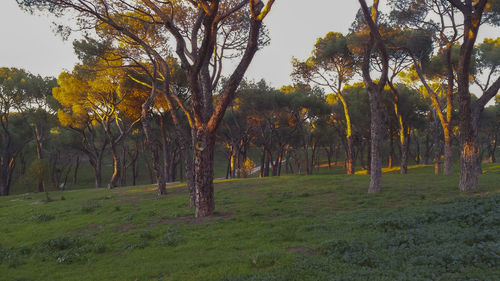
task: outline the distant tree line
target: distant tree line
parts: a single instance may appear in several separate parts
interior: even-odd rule
[[[92,30],[93,34],[73,43],[81,62],[71,71],[61,73],[57,80],[35,76],[18,69],[2,69],[2,145],[0,182],[3,195],[7,195],[16,169],[23,175],[29,147],[33,146],[30,158],[39,191],[46,190],[47,183],[63,187],[73,169],[75,180],[81,158],[87,159],[94,173],[96,187],[103,186],[102,161],[105,156],[112,158],[112,174],[105,184],[109,188],[125,185],[128,173],[132,174],[132,184],[136,183],[139,159],[147,166],[160,194],[166,194],[166,182],[177,180],[180,166],[190,192],[190,203],[197,217],[210,216],[214,209],[214,156],[217,145],[224,151],[227,159],[226,177],[243,177],[256,170],[262,176],[278,176],[283,173],[312,173],[325,157],[330,167],[335,162],[344,164],[347,175],[355,173],[357,163],[370,173],[369,193],[381,191],[381,165],[392,166],[399,162],[401,173],[406,173],[410,162],[435,164],[437,174],[442,164],[445,175],[452,174],[454,159],[460,158],[460,191],[475,189],[484,153],[494,162],[498,128],[498,105],[486,107],[499,91],[500,39],[486,39],[477,45],[477,34],[482,25],[499,25],[500,2],[495,0],[389,1],[387,15],[379,12],[379,1],[374,1],[370,8],[364,0],[359,0],[361,8],[347,34],[332,32],[317,40],[310,58],[292,61],[294,84],[274,90],[263,82],[244,81],[244,75],[256,52],[269,42],[269,35],[263,23],[275,1],[146,1],[108,0],[96,2],[88,0],[18,0],[21,6],[30,11],[46,10],[57,15],[70,11],[77,14],[79,28]],[[230,72],[222,72],[228,59],[236,60],[236,67]],[[483,92],[472,95],[470,83],[476,84]],[[63,35],[68,29],[61,25]]]

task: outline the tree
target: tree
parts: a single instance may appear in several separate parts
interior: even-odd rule
[[[79,110],[80,107],[90,119],[101,124],[104,134],[111,149],[111,153],[113,160],[113,172],[110,180],[108,184],[108,188],[113,188],[117,186],[120,178],[121,160],[118,151],[118,146],[140,120],[137,108],[143,102],[133,103],[134,99],[144,100],[140,93],[135,95],[133,90],[124,85],[125,73],[116,68],[110,68],[103,70],[95,71],[86,67],[88,66],[83,66],[79,73],[63,73],[60,77],[61,82],[59,87],[55,89],[54,95],[62,105],[72,111]],[[79,87],[74,87],[76,83]],[[86,72],[85,76],[82,72]]]
[[[478,163],[477,158],[479,153],[476,140],[480,115],[486,105],[498,92],[500,88],[500,76],[487,88],[481,97],[472,103],[469,86],[471,71],[471,65],[473,62],[473,51],[480,27],[484,23],[488,23],[499,25],[500,21],[500,1],[494,0],[484,0],[474,1],[448,0],[449,3],[459,10],[463,17],[463,35],[457,69],[459,108],[460,120],[459,118],[460,141],[460,167],[459,190],[464,191],[474,190],[478,188]]]
[[[496,163],[496,149],[498,145],[498,140],[500,133],[500,106],[497,102],[497,104],[485,108],[481,115],[480,121],[480,125],[478,133],[478,145],[484,144],[485,150],[480,151],[486,151],[488,154],[488,159],[490,163]],[[479,160],[483,160],[481,156]]]
[[[141,38],[143,34],[130,31],[134,24],[156,30],[160,38],[173,37],[175,44],[175,52],[186,75],[192,99],[194,152],[194,180],[196,192],[196,217],[210,216],[214,210],[213,185],[213,158],[216,130],[220,123],[227,107],[233,99],[238,86],[255,54],[262,42],[262,20],[266,17],[275,1],[269,0],[265,5],[261,0],[241,1],[234,3],[230,1],[187,1],[165,2],[146,0],[141,2],[121,0],[105,0],[98,3],[88,0],[45,0],[41,1],[23,0],[21,4],[28,7],[47,8],[51,11],[60,12],[68,9],[78,12],[81,17],[80,23],[87,26],[101,23],[120,33],[141,46],[154,61],[152,94],[143,107],[143,111],[147,111],[155,98],[157,78],[163,76],[163,89],[169,98],[169,87],[168,66],[158,50]],[[222,59],[231,56],[240,56],[240,61],[220,92],[216,107],[213,106],[212,99],[215,87],[218,85]],[[160,76],[156,66],[160,66],[162,71]],[[246,42],[242,44],[236,44],[237,41]],[[163,50],[169,49],[162,45]]]
[[[37,98],[46,94],[42,89],[41,84],[38,84],[43,78],[35,76],[21,69],[11,68],[0,68],[0,121],[1,125],[0,132],[0,196],[10,195],[10,186],[15,165],[16,158],[26,144],[32,140],[31,130],[25,130],[30,128],[26,121],[25,112],[31,109],[32,105],[36,104]],[[41,143],[41,138],[37,142],[37,144]]]
[[[349,105],[342,93],[343,86],[354,76],[356,68],[356,62],[354,57],[348,47],[347,40],[341,33],[330,32],[323,38],[318,39],[314,47],[313,56],[302,62],[295,59],[292,61],[294,68],[292,76],[307,83],[313,83],[320,86],[325,87],[334,92],[338,100],[342,103],[346,125],[345,131],[346,145],[345,149],[346,153],[346,162],[347,174],[354,174],[354,153],[351,118],[349,111]]]
[[[485,82],[483,83],[479,80],[477,76],[474,76],[474,83],[479,86],[483,95],[487,94],[491,83],[500,72],[500,37],[495,39],[485,38],[482,43],[476,46],[476,51],[474,55],[475,61],[474,66],[476,67],[477,73],[487,77]],[[495,150],[497,145],[497,141],[499,125],[498,112],[499,107],[498,100],[496,105],[485,108],[485,112],[480,116],[481,128],[484,124],[488,129],[487,136],[488,142],[487,149],[489,154],[490,162],[495,162]],[[478,153],[479,157],[479,164],[481,160],[480,153]]]
[[[443,174],[450,176],[453,172],[452,133],[452,119],[454,107],[453,103],[455,78],[454,67],[456,63],[453,59],[456,44],[460,38],[459,31],[460,26],[457,22],[456,9],[446,1],[424,1],[407,0],[403,1],[391,1],[393,8],[391,12],[394,22],[410,31],[401,30],[403,42],[402,47],[408,52],[413,61],[413,66],[420,80],[426,89],[441,123],[444,137],[444,169]],[[434,88],[430,86],[430,81],[438,78],[443,86],[446,96],[445,107],[438,97],[439,95]],[[428,57],[433,54],[432,46],[433,42],[437,43],[438,51],[430,62]]]
[[[361,29],[360,32],[365,32],[369,29],[369,39],[364,47],[363,53],[362,70],[363,80],[368,91],[370,101],[371,123],[371,146],[370,185],[368,191],[370,193],[379,192],[381,188],[382,162],[381,148],[383,131],[382,128],[383,124],[380,101],[381,99],[380,95],[387,82],[388,76],[388,56],[386,47],[378,29],[379,17],[379,13],[378,9],[379,1],[375,0],[374,1],[370,12],[365,0],[359,0],[367,27]],[[379,81],[375,82],[371,76],[370,65],[374,51],[378,52],[382,67]]]

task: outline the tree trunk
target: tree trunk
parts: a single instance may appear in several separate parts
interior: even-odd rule
[[[307,145],[304,145],[304,153],[305,161],[304,159],[305,166],[305,170],[306,176],[311,174],[311,172],[309,166],[309,154]]]
[[[232,152],[230,151],[229,150],[228,155],[226,168],[226,172],[225,179],[229,179],[231,176],[231,172],[232,168],[231,170],[232,158]]]
[[[110,146],[113,162],[113,172],[110,180],[107,187],[109,190],[118,186],[118,182],[120,178],[120,159],[117,152],[116,148],[116,144],[111,140]]]
[[[264,177],[265,159],[266,158],[265,149],[263,145],[262,144],[261,150],[260,165],[259,178],[260,178]]]
[[[126,159],[128,151],[128,146],[124,144],[122,146],[121,164],[121,168],[120,185],[122,186],[126,186],[127,184],[127,168]]]
[[[269,171],[270,163],[271,159],[269,155],[269,151],[268,153],[266,148],[266,156],[264,170],[264,177],[269,177]]]
[[[346,164],[347,174],[350,175],[354,174],[354,150],[352,134],[352,128],[348,104],[341,92],[339,91],[337,94],[337,96],[340,100],[343,106],[344,112],[344,116],[346,120],[346,140],[347,144],[346,155]]]
[[[425,165],[429,165],[430,157],[430,143],[429,132],[426,132],[425,146],[424,159],[424,163]]]
[[[355,166],[354,159],[354,149],[353,140],[352,136],[348,136],[346,140],[347,141],[346,160],[346,164],[347,174],[349,175],[353,175],[355,172],[354,164]]]
[[[467,93],[459,95],[459,105],[460,119],[459,117],[460,137],[461,154],[460,163],[459,190],[466,191],[474,190],[478,188],[477,163],[477,154],[478,154],[476,142],[476,135],[475,124],[471,107],[471,101],[470,94],[468,94],[468,86],[467,88]],[[459,85],[464,83],[459,81]]]
[[[102,185],[102,179],[101,170],[102,160],[98,159],[95,164],[96,165],[92,165],[93,167],[95,178],[95,186],[96,188],[100,188]]]
[[[327,155],[328,163],[328,168],[330,171],[331,167],[332,157],[332,153],[331,146],[329,150],[329,148],[325,148],[325,151]]]
[[[132,171],[132,185],[135,186],[136,184],[136,180],[138,175],[137,162],[137,156],[136,156],[131,163]],[[137,151],[136,152],[137,154]]]
[[[81,156],[77,155],[75,161],[75,167],[73,175],[73,184],[76,184],[77,182],[78,171],[80,163],[80,157]]]
[[[283,157],[283,150],[280,150],[279,156],[278,159],[278,169],[277,176],[281,176],[282,163]]]
[[[157,190],[159,195],[163,195],[166,194],[165,176],[160,165],[160,159],[157,144],[156,146],[151,134],[151,130],[147,113],[143,111],[141,120],[143,129],[146,139],[146,141],[151,151],[152,159],[152,169],[158,185],[158,189]]]
[[[196,208],[195,213],[195,217],[206,217],[212,215],[215,207],[214,200],[213,171],[214,173],[214,158],[215,136],[202,128],[196,128],[196,143],[194,151],[194,174],[196,193],[196,200],[195,204]]]
[[[408,166],[408,156],[409,152],[408,139],[407,134],[404,132],[402,132],[402,137],[400,137],[401,152],[400,169],[400,173],[403,174],[407,174]]]
[[[497,145],[497,136],[496,133],[494,139],[489,142],[488,144],[488,148],[489,162],[492,163],[496,163],[496,158],[495,154]]]
[[[382,117],[380,101],[380,93],[374,89],[369,89],[369,93],[371,114],[371,121],[370,130],[371,144],[370,179],[370,183],[368,191],[370,193],[375,193],[381,190],[382,162],[382,155],[381,151],[382,145],[382,138],[383,126],[384,122]]]
[[[9,155],[11,154],[9,153],[5,153],[5,150],[3,154],[4,155],[0,155],[1,160],[0,163],[0,196],[8,196],[10,193],[10,187],[12,176],[12,174],[14,169],[15,159]]]
[[[443,130],[444,138],[444,169],[443,174],[446,175],[452,175],[453,173],[453,164],[452,141],[450,129],[447,125]]]
[[[169,170],[170,156],[167,141],[166,131],[165,120],[165,116],[161,115],[160,117],[159,115],[160,121],[160,128],[161,132],[160,136],[161,140],[162,154],[162,158],[163,162],[162,171],[167,182],[171,182],[171,175]]]
[[[364,153],[365,143],[364,141],[360,141],[362,142],[358,145],[360,146],[358,154],[359,154],[360,160],[360,164],[362,169],[367,170],[366,163],[365,164]]]
[[[433,141],[434,167],[434,171],[435,175],[439,175],[441,166],[441,158],[440,131],[439,126],[440,126],[436,111],[434,109],[432,112],[433,118],[432,127]]]
[[[390,128],[389,139],[389,151],[388,164],[388,168],[391,169],[392,169],[393,165],[394,145],[394,143],[392,131],[392,124],[388,127]]]
[[[415,162],[418,166],[420,163],[421,158],[420,155],[420,143],[418,137],[419,136],[415,136],[415,148],[416,146],[415,151],[416,149],[415,156]]]

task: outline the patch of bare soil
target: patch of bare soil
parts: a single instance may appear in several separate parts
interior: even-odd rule
[[[290,247],[285,249],[286,252],[291,253],[295,253],[306,256],[311,256],[316,254],[316,251],[308,247],[298,245],[300,246]]]

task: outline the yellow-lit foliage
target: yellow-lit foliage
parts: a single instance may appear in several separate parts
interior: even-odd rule
[[[58,81],[59,87],[53,88],[53,96],[62,105],[63,109],[58,111],[58,116],[60,123],[64,126],[69,126],[78,128],[82,128],[89,124],[96,125],[101,122],[107,122],[125,119],[134,120],[139,118],[142,104],[149,94],[140,88],[129,87],[131,83],[125,83],[129,79],[125,72],[119,67],[109,67],[112,66],[120,66],[121,61],[114,61],[111,66],[109,62],[102,62],[103,68],[93,69],[85,69],[85,71],[76,71],[73,73],[64,72],[60,74]]]

